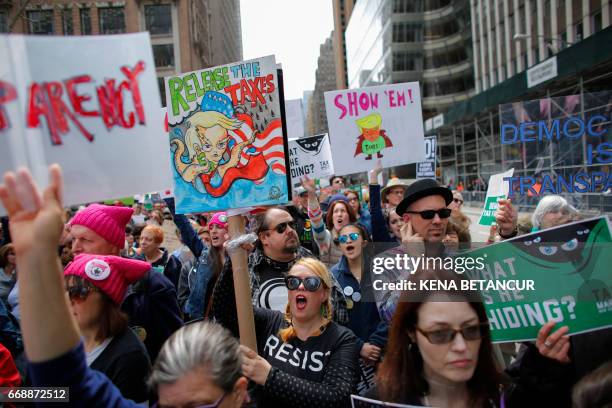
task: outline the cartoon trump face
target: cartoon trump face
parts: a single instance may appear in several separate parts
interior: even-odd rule
[[[382,123],[382,116],[378,113],[372,113],[355,121],[360,131],[360,135],[357,144],[356,150],[354,156],[355,157],[359,154],[366,154],[366,160],[371,160],[374,153],[376,153],[378,158],[383,158],[381,151],[385,148],[394,146],[386,134],[385,130],[381,129]]]

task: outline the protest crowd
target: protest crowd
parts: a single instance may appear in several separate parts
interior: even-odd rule
[[[26,170],[5,174],[0,196],[9,216],[4,218],[0,260],[2,268],[2,386],[70,386],[71,406],[135,406],[145,402],[163,407],[217,406],[222,407],[350,406],[351,393],[384,401],[421,406],[509,407],[516,406],[600,406],[612,386],[612,330],[607,329],[569,337],[566,329],[551,321],[540,327],[536,341],[503,347],[512,356],[503,371],[492,343],[487,315],[477,293],[426,292],[418,302],[401,293],[392,308],[359,298],[369,265],[364,245],[372,240],[390,243],[391,251],[411,251],[411,244],[422,244],[428,252],[451,251],[460,243],[470,242],[470,220],[462,211],[461,195],[428,178],[405,185],[393,179],[382,190],[375,177],[382,170],[379,163],[370,173],[369,203],[360,202],[358,194],[344,187],[344,178],[332,177],[330,186],[318,190],[314,180],[304,179],[290,206],[269,208],[245,216],[246,228],[241,245],[232,249],[226,212],[188,216],[176,213],[174,199],[159,200],[149,207],[95,204],[66,210],[62,208],[62,178],[59,166],[50,168],[50,186],[41,193]],[[257,351],[238,343],[239,336],[231,251],[248,251],[248,272],[257,338]],[[542,230],[580,219],[580,214],[560,196],[544,196],[530,219],[531,229]],[[490,237],[491,242],[512,238],[525,230],[511,201],[502,199],[495,214],[497,235]],[[447,271],[423,271],[413,279],[444,275]]]
[[[326,92],[325,101],[330,134],[288,138],[281,68],[271,56],[165,77],[166,108],[161,108],[149,34],[136,34],[95,37],[95,48],[85,38],[54,42],[53,57],[43,63],[50,73],[61,72],[62,79],[35,78],[27,92],[23,77],[11,84],[0,71],[0,107],[0,157],[0,388],[0,405],[21,406],[13,391],[54,388],[54,404],[78,407],[240,408],[464,407],[612,407],[612,305],[610,221],[606,215],[582,214],[560,195],[550,193],[549,177],[535,191],[521,168],[491,175],[488,181],[436,177],[436,148],[425,138],[418,82]],[[56,39],[3,36],[10,58],[32,61]],[[609,112],[591,111],[587,125],[591,136],[601,136],[601,146],[588,152],[601,163],[612,158],[602,134],[609,131]],[[429,163],[431,174],[408,180],[381,177],[399,165]],[[472,290],[484,285],[464,285],[469,280],[505,282],[533,279],[536,289]],[[488,191],[478,226],[467,213],[463,196]],[[513,194],[528,194],[536,210],[520,215]],[[83,46],[74,67],[61,60],[75,42]],[[593,172],[593,186],[608,191],[603,172]],[[486,241],[474,232],[489,227]]]

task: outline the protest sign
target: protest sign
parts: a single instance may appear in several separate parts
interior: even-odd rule
[[[378,400],[363,397],[355,395],[351,395],[351,403],[352,408],[382,408],[386,407],[399,408],[425,408],[420,406],[401,404],[395,403],[385,402]]]
[[[261,58],[182,74],[165,78],[167,105],[177,213],[205,212],[261,205],[286,204],[289,198],[287,183],[286,142],[283,137],[282,108],[284,103],[274,56]]]
[[[500,199],[506,199],[509,193],[508,188],[508,184],[503,179],[507,177],[512,177],[515,169],[511,169],[503,173],[495,174],[490,177],[483,210],[479,222],[480,225],[489,226],[495,221],[494,215],[497,208],[497,201]]]
[[[504,162],[523,163],[524,169],[518,166],[519,175],[507,178],[511,198],[514,194],[533,196],[548,194],[577,193],[604,193],[612,188],[612,175],[608,169],[612,161],[612,143],[610,136],[612,127],[610,102],[612,95],[609,91],[605,91],[516,102],[500,105],[500,115],[501,119],[500,136]],[[568,167],[563,171],[547,172],[541,170]],[[537,162],[535,171],[530,164]]]
[[[580,221],[518,237],[468,252],[469,258],[484,258],[484,269],[467,271],[466,275],[471,279],[501,282],[512,280],[527,282],[532,281],[533,290],[482,290],[483,295],[494,342],[526,341],[535,339],[539,330],[547,321],[556,320],[560,326],[568,324],[570,335],[612,326],[612,275],[609,270],[612,263],[612,241],[609,222],[606,216]]]
[[[145,33],[92,37],[73,37],[0,35],[0,110],[0,173],[22,166],[29,168],[40,187],[47,185],[47,165],[57,162],[62,166],[65,184],[64,203],[70,205],[121,197],[168,187],[171,182],[167,152],[167,136],[163,129],[159,91],[149,35]]]
[[[289,139],[289,156],[292,185],[295,187],[301,184],[300,179],[306,176],[312,179],[319,178],[325,178],[334,174],[334,170],[328,134],[320,134],[322,135],[311,136],[298,139]]]
[[[380,158],[383,168],[418,162],[425,159],[425,148],[419,84],[414,82],[356,89],[325,92],[325,101],[335,173],[339,175],[351,174],[369,170],[374,166],[373,162]]]
[[[425,161],[419,162],[417,163],[416,176],[417,179],[424,178],[436,178],[436,162],[437,140],[436,136],[425,137],[425,154],[426,158]]]
[[[302,138],[305,134],[303,114],[302,103],[302,99],[296,99],[294,100],[286,100],[285,103],[286,118],[287,130],[287,136],[289,139],[298,138]]]

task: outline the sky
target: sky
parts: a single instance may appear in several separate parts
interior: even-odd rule
[[[304,90],[314,90],[315,80],[315,73],[321,44],[330,36],[333,29],[333,17],[332,0],[241,0],[241,16],[243,51],[244,60],[275,54],[277,63],[281,63],[283,68],[285,99],[301,99]]]

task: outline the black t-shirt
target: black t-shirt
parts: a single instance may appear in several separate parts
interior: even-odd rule
[[[320,335],[311,337],[305,341],[295,338],[286,343],[279,337],[279,331],[288,326],[282,313],[257,307],[254,312],[258,344],[258,353],[270,363],[273,367],[264,386],[257,389],[257,406],[268,407],[285,406],[311,408],[337,407],[350,406],[350,396],[356,384],[359,353],[355,335],[348,329],[331,322]]]
[[[288,262],[282,262],[276,261],[264,255],[262,262],[256,268],[260,282],[260,289],[257,301],[257,306],[264,308],[284,312],[287,302],[288,291],[284,282],[284,277],[295,262],[295,260]]]

